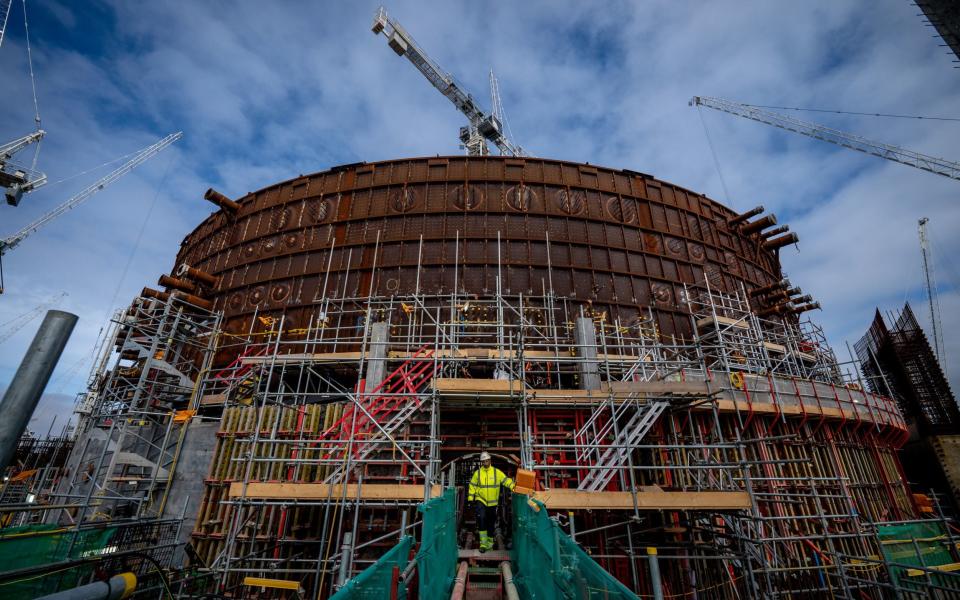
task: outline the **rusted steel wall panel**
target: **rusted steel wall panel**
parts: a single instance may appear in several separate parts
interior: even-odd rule
[[[762,286],[781,279],[777,253],[762,249],[756,236],[746,237],[725,224],[736,213],[708,198],[641,173],[535,158],[450,156],[350,165],[280,183],[240,198],[238,214],[214,213],[185,238],[174,267],[185,263],[221,277],[219,288],[206,293],[226,315],[227,328],[233,332],[247,331],[255,309],[261,316],[285,315],[292,328],[305,326],[313,304],[322,296],[385,295],[413,292],[421,235],[423,239],[421,292],[451,292],[454,257],[459,255],[461,285],[469,293],[492,294],[495,284],[499,234],[504,293],[541,294],[550,262],[555,293],[593,306],[625,321],[652,306],[664,337],[691,335],[682,295],[682,284],[702,287],[707,279],[712,287],[730,292]],[[326,290],[321,288],[330,266]],[[380,243],[374,266],[374,245]]]

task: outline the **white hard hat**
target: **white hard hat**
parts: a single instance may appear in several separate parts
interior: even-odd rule
[[[491,460],[491,455],[485,451],[482,451],[479,458],[482,461]]]

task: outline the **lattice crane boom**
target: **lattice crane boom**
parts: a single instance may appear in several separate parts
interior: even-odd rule
[[[694,96],[689,103],[690,106],[703,106],[770,125],[817,139],[950,178],[960,181],[960,163],[954,162],[876,141],[814,123],[805,121],[763,109],[719,98]]]
[[[113,183],[182,137],[182,132],[178,132],[169,135],[155,143],[141,150],[128,161],[101,179],[87,187],[65,202],[12,235],[0,240],[0,255],[6,254],[10,250],[18,245],[30,235],[66,212],[76,207],[104,188]]]
[[[384,33],[389,45],[395,53],[408,59],[438,91],[450,100],[459,111],[467,117],[469,127],[461,128],[460,138],[469,155],[484,155],[489,153],[486,141],[494,143],[503,155],[523,156],[523,150],[504,135],[501,122],[492,114],[487,114],[480,109],[473,97],[457,84],[452,75],[447,72],[422,49],[400,23],[388,16],[382,5],[376,12],[372,29],[374,34]]]
[[[4,323],[0,324],[0,345],[32,321],[46,310],[55,306],[65,297],[69,294],[62,292],[57,295],[38,305],[32,309]]]

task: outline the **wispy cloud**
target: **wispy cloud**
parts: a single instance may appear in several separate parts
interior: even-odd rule
[[[545,2],[501,3],[397,2],[387,7],[440,63],[485,101],[488,68],[498,72],[508,117],[519,142],[536,155],[635,169],[707,194],[742,210],[763,203],[802,236],[799,251],[783,249],[783,264],[792,278],[824,304],[821,320],[838,350],[864,332],[875,305],[894,309],[905,299],[922,302],[916,220],[927,215],[943,262],[960,253],[958,183],[733,117],[687,107],[691,95],[712,95],[761,104],[955,116],[960,78],[912,6],[898,0],[846,2],[660,2]],[[82,317],[56,376],[89,354],[114,297],[120,305],[170,267],[181,239],[212,210],[200,197],[209,185],[236,196],[296,175],[354,161],[455,153],[461,117],[415,70],[368,31],[376,3],[213,2],[179,3],[29,3],[41,108],[48,135],[40,161],[54,180],[138,149],[172,130],[185,130],[184,141],[36,235],[4,259],[8,290],[0,299],[0,323],[63,289],[71,293],[66,307]],[[957,124],[817,114],[813,120],[934,155],[960,159]],[[5,84],[0,140],[23,134],[33,125],[22,28],[13,18],[0,57]],[[32,194],[19,209],[0,206],[0,234],[8,233],[56,205],[81,185],[75,181]],[[944,331],[950,357],[960,357],[960,284],[943,268]],[[30,326],[0,346],[0,382],[9,380],[34,330]],[[703,126],[708,129],[730,195],[722,190]],[[80,390],[85,377],[71,374],[65,392]],[[45,415],[64,410],[63,402],[44,401]],[[158,202],[142,237],[137,237],[154,197]],[[119,279],[135,248],[129,273]],[[960,383],[960,365],[949,370]]]

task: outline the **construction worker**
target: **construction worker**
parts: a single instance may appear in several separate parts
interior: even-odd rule
[[[467,500],[475,504],[480,540],[479,550],[482,553],[493,548],[494,539],[491,534],[496,525],[497,511],[500,495],[500,489],[502,485],[513,491],[515,483],[500,470],[492,466],[490,454],[485,451],[480,454],[481,467],[474,472],[469,483]]]

